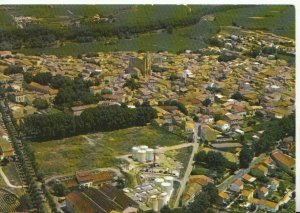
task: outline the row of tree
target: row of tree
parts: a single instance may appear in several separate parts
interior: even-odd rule
[[[157,116],[155,110],[150,107],[141,107],[133,109],[120,107],[121,106],[111,106],[107,107],[97,107],[88,109],[82,112],[80,116],[75,116],[64,112],[49,114],[35,114],[24,117],[24,121],[21,125],[22,132],[26,135],[36,140],[46,140],[57,139],[80,134],[83,133],[87,133],[99,131],[110,131],[118,129],[136,126],[144,126]]]

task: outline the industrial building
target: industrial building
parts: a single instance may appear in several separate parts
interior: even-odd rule
[[[154,161],[155,155],[154,149],[150,148],[147,147],[149,146],[143,145],[139,146],[136,146],[132,147],[131,151],[132,153],[132,159],[141,163],[144,163]]]
[[[153,211],[158,212],[164,206],[168,204],[172,194],[173,190],[173,184],[174,178],[170,176],[166,176],[164,177],[160,177],[156,178],[151,182],[145,183],[138,186],[132,189],[128,188],[126,188],[123,190],[127,196],[129,196],[131,199],[140,204],[140,208],[143,210],[148,210],[152,209]]]

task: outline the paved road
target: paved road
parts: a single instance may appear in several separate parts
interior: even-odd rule
[[[193,145],[193,149],[190,157],[189,162],[186,169],[185,174],[182,180],[182,183],[179,189],[174,205],[175,209],[177,206],[178,208],[179,202],[183,193],[185,189],[185,187],[189,179],[190,173],[192,172],[194,160],[194,155],[198,152],[199,144],[197,138],[198,140],[198,129],[199,125],[197,122],[195,125],[193,138],[194,140]]]
[[[0,174],[4,180],[7,186],[11,188],[23,188],[23,186],[16,186],[10,183],[9,179],[8,179],[2,169],[2,167],[0,167]]]
[[[240,178],[246,173],[248,173],[253,166],[259,162],[266,156],[265,154],[261,154],[261,155],[253,159],[253,160],[250,164],[249,168],[245,169],[242,169],[238,170],[236,174],[229,177],[224,181],[221,184],[217,185],[218,190],[220,191],[224,191],[231,183]]]

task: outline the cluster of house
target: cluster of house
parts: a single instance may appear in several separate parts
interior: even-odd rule
[[[280,206],[288,202],[291,198],[291,193],[294,189],[287,189],[284,196],[280,198],[277,202],[270,200],[272,193],[276,192],[281,180],[274,178],[269,177],[270,172],[275,170],[277,167],[283,170],[292,175],[295,175],[294,171],[295,165],[295,160],[289,156],[284,154],[280,150],[276,149],[277,150],[272,151],[271,156],[264,159],[259,163],[252,167],[249,172],[245,173],[241,178],[237,179],[232,183],[228,186],[227,190],[219,192],[219,198],[220,204],[227,205],[234,200],[238,199],[245,202],[243,202],[239,205],[248,209],[252,205],[254,205],[260,209],[272,212],[277,212]],[[267,177],[269,183],[258,183],[257,179],[263,177]],[[251,187],[246,187],[249,183]]]
[[[61,58],[52,55],[32,56],[26,56],[22,54],[13,54],[8,51],[0,51],[0,62],[6,66],[0,66],[0,70],[10,65],[17,65],[22,66],[24,70],[34,74],[40,72],[49,72],[53,75],[63,75],[73,78],[79,74],[86,80],[98,81],[97,86],[91,86],[90,91],[93,95],[101,94],[104,100],[99,102],[98,105],[119,105],[123,103],[130,107],[134,107],[134,103],[148,101],[151,106],[157,106],[159,111],[158,124],[163,125],[172,131],[176,125],[183,126],[184,130],[189,131],[192,119],[173,106],[162,107],[157,105],[160,101],[171,100],[176,100],[184,104],[190,113],[197,114],[204,124],[204,128],[213,128],[222,132],[232,129],[238,129],[242,125],[245,116],[253,116],[258,111],[267,116],[280,118],[294,111],[294,100],[295,93],[293,89],[295,82],[295,68],[288,66],[285,60],[274,60],[267,57],[247,58],[238,58],[234,61],[224,62],[219,62],[216,55],[204,55],[197,53],[187,52],[177,55],[165,52],[155,54],[127,52],[97,53],[97,55],[87,55],[80,58],[67,57]],[[7,76],[3,75],[0,80],[12,89],[11,93],[17,106],[14,111],[18,121],[21,116],[36,112],[31,108],[33,99],[40,97],[51,103],[58,92],[56,89],[33,82],[26,84],[21,73]],[[225,42],[241,46],[233,48],[236,52],[241,48],[247,49],[253,39],[266,45],[274,45],[279,49],[283,49],[281,38],[267,36],[263,34],[259,35],[246,34],[238,39],[242,42],[237,42],[235,36],[225,36],[221,37]],[[133,91],[123,85],[133,73],[140,77],[139,82],[140,88]],[[71,109],[74,114],[79,114],[85,109],[95,105],[83,105]],[[232,95],[238,91],[246,101],[237,101],[230,99]],[[163,71],[156,72],[152,66],[159,66]],[[214,121],[213,115],[221,115],[221,119]],[[227,44],[224,49],[233,49]],[[27,108],[19,104],[27,103]],[[205,100],[209,100],[209,104],[204,104]],[[208,47],[207,49],[215,49],[215,47]],[[212,93],[209,89],[217,91]],[[223,50],[218,48],[219,52]]]
[[[158,117],[154,122],[170,131],[180,130],[192,135],[195,127],[195,117],[200,121],[198,136],[205,141],[213,142],[212,147],[219,149],[235,148],[238,152],[241,148],[241,144],[237,142],[232,143],[235,137],[254,130],[244,119],[260,114],[260,116],[281,118],[292,113],[295,109],[295,67],[288,65],[287,61],[275,59],[272,55],[253,58],[242,56],[241,51],[250,50],[254,41],[261,44],[294,54],[295,50],[285,43],[294,42],[269,34],[248,32],[241,36],[229,35],[222,35],[218,38],[225,41],[225,48],[211,47],[202,49],[197,52],[186,51],[185,53],[177,54],[162,52],[154,54],[146,53],[124,52],[98,53],[94,55],[84,55],[80,58],[68,57],[60,58],[52,55],[28,56],[19,53],[14,54],[9,51],[0,51],[0,71],[11,65],[21,66],[24,72],[30,72],[34,74],[41,72],[50,72],[53,76],[58,74],[72,78],[81,75],[85,79],[96,83],[88,89],[92,95],[101,94],[102,100],[95,104],[74,106],[69,110],[75,115],[79,115],[86,109],[97,106],[126,105],[130,108],[134,108],[137,103],[141,104],[147,101],[157,112]],[[51,104],[59,91],[53,88],[33,82],[27,84],[22,73],[7,75],[0,72],[0,82],[7,90],[7,95],[11,95],[10,108],[15,119],[19,122],[24,116],[38,112],[31,102],[38,97],[47,100]],[[98,182],[102,184],[110,181],[114,176],[110,173],[93,174],[79,172],[74,176],[59,180],[65,183],[67,187],[90,186]],[[100,200],[110,199],[109,195],[89,188],[87,192],[75,192],[69,196],[69,208],[75,208],[78,200],[90,200],[88,193],[96,193]],[[284,154],[279,150],[275,150],[271,155],[276,164],[288,172],[294,174],[294,159]],[[197,191],[204,185],[212,181],[209,177],[199,176],[192,176],[190,181],[191,187]],[[263,208],[273,210],[279,207],[270,201],[256,197],[246,200]],[[224,62],[218,61],[218,54],[225,51],[236,52],[240,57],[232,61]],[[269,168],[267,163],[261,163],[251,169],[251,175],[267,175]],[[140,88],[133,90],[124,86],[127,80],[135,76]],[[230,185],[229,190],[238,192],[242,191],[243,183],[248,180],[242,179]],[[190,115],[196,115],[194,117],[184,114],[182,108],[178,106],[161,104],[171,100],[175,100],[184,105]],[[109,207],[102,207],[103,203],[94,199],[93,203],[97,203],[98,212],[110,212],[116,209]],[[294,146],[290,139],[286,139],[280,149],[293,150]],[[125,211],[129,205],[119,208],[121,204],[113,199],[110,206],[117,206],[116,211]],[[184,199],[186,203],[192,200],[195,193],[186,192]],[[270,189],[265,186],[255,190],[260,193]],[[253,139],[257,141],[263,132],[257,132]],[[82,208],[89,206],[90,201],[86,201]],[[252,194],[244,190],[243,196]],[[226,192],[221,192],[220,196],[226,197]],[[240,96],[233,100],[233,95]],[[202,54],[208,51],[212,54]],[[40,110],[39,113],[48,113]]]

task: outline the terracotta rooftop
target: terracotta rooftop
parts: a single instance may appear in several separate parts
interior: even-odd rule
[[[291,157],[284,154],[279,150],[274,150],[272,153],[272,157],[277,161],[283,164],[288,167],[291,167],[295,165],[295,159],[291,158]]]
[[[221,198],[225,199],[229,199],[230,198],[229,194],[223,191],[222,191],[218,194]]]
[[[214,181],[210,178],[204,175],[192,175],[189,180],[190,183],[197,183],[201,185],[207,185],[209,183],[213,183]]]
[[[233,184],[235,184],[239,186],[240,188],[243,184],[243,182],[239,179],[236,180],[236,182],[235,180]]]

